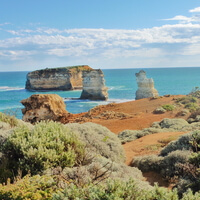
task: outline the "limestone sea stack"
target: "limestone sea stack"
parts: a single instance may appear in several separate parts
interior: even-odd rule
[[[88,71],[83,71],[83,88],[82,93],[80,98],[82,99],[99,100],[107,100],[108,98],[108,91],[107,93],[108,88],[105,85],[104,75],[102,71],[103,70],[97,69],[99,70]]]
[[[136,100],[139,99],[153,97],[157,97],[159,96],[158,92],[154,87],[154,82],[152,78],[147,78],[146,76],[146,72],[142,70],[140,72],[135,74],[136,75],[136,79],[138,87],[138,90],[136,92]]]
[[[63,100],[59,95],[53,94],[35,94],[26,99],[25,99],[20,102],[26,107],[22,110],[23,116],[23,120],[27,122],[29,122],[33,124],[40,121],[45,120],[50,120],[62,122],[66,122],[67,118],[69,114],[66,110],[66,106]]]
[[[26,89],[31,90],[62,90],[66,91],[67,90],[82,89],[82,72],[86,70],[88,71],[93,70],[92,68],[87,65],[82,65],[78,66],[69,67],[55,68],[48,68],[31,72],[27,74]]]

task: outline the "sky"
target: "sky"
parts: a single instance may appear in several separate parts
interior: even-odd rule
[[[153,68],[176,67],[200,67],[200,0],[93,0],[0,0],[0,71],[30,71],[45,68],[59,67],[81,65],[88,65],[94,68],[108,69],[115,68]]]

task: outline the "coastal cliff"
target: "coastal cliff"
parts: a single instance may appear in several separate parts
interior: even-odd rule
[[[101,69],[98,70],[89,71],[84,71],[83,74],[83,90],[80,98],[82,99],[99,100],[107,100],[108,98],[108,91],[107,93],[108,88],[105,85],[104,75]]]
[[[136,76],[137,83],[138,87],[138,90],[136,92],[136,100],[139,99],[153,97],[157,97],[159,96],[158,92],[154,87],[154,82],[152,78],[147,78],[146,76],[146,72],[142,70],[140,72],[135,74]]]
[[[82,65],[80,66],[67,67],[57,68],[52,68],[48,69],[48,68],[31,72],[27,74],[26,89],[31,90],[66,90],[81,89],[82,87],[82,72],[85,71],[89,71],[93,70],[92,68],[87,65]]]

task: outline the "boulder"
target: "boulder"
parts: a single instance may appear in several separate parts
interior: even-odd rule
[[[26,99],[22,100],[21,102],[25,107],[26,108],[22,109],[23,116],[23,120],[27,122],[34,123],[44,120],[50,120],[62,122],[63,121],[67,122],[66,121],[69,114],[66,110],[66,106],[62,98],[59,96],[55,94],[35,94]]]
[[[159,96],[158,92],[154,87],[154,82],[152,78],[147,78],[146,76],[146,72],[142,70],[140,72],[135,74],[136,76],[137,83],[138,87],[138,90],[136,92],[136,100],[139,99],[145,98],[154,97],[154,98]]]
[[[82,99],[99,100],[107,100],[108,98],[108,91],[107,93],[108,88],[105,85],[104,75],[101,69],[98,70],[88,71],[84,71],[83,74],[83,90],[80,98]]]
[[[163,107],[159,107],[157,108],[152,112],[155,114],[162,114],[166,112],[166,111]]]
[[[80,66],[67,67],[57,68],[48,68],[31,72],[27,74],[26,89],[31,90],[66,90],[81,89],[82,87],[82,72],[86,70],[88,71],[93,70],[92,68],[86,65],[82,65]]]

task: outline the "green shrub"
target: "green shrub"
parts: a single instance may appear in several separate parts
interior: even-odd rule
[[[159,124],[162,129],[169,129],[180,130],[178,131],[183,130],[184,127],[187,126],[188,126],[188,122],[185,120],[180,118],[168,119],[170,118],[166,118],[162,120]]]
[[[145,179],[144,178],[141,171],[137,168],[133,167],[130,167],[123,163],[117,163],[103,157],[96,157],[92,159],[91,163],[88,164],[83,166],[79,166],[71,168],[67,167],[63,169],[62,173],[62,177],[65,177],[65,180],[73,181],[76,185],[82,186],[82,187],[91,183],[97,184],[99,183],[103,183],[109,178],[113,180],[119,180],[128,181],[130,178],[135,180],[136,182],[144,187],[149,188],[150,186],[147,182],[141,181]]]
[[[73,132],[74,132],[79,136],[80,140],[84,142],[89,152],[92,152],[97,155],[100,155],[111,160],[115,162],[124,162],[125,160],[125,153],[120,141],[116,134],[113,133],[108,129],[107,128],[97,124],[91,123],[77,124],[79,123],[73,123],[69,124],[64,125]]]
[[[188,191],[184,193],[182,199],[180,200],[199,200],[200,198],[200,192],[196,192],[195,195],[190,188],[189,190],[186,190]]]
[[[199,100],[195,97],[189,95],[189,96],[184,97],[180,98],[179,98],[175,101],[178,103],[185,104],[183,105],[190,103],[197,103],[198,101]]]
[[[173,105],[167,104],[166,105],[162,105],[162,108],[168,111],[173,111],[175,107]]]
[[[189,95],[191,95],[193,97],[200,98],[200,88],[199,87],[195,87],[191,92]]]
[[[160,165],[161,171],[162,176],[170,180],[170,179],[176,177],[174,176],[179,177],[183,176],[183,172],[184,171],[180,170],[180,163],[182,163],[183,164],[188,162],[190,157],[191,153],[190,151],[178,150],[177,150],[168,154],[168,155],[164,157]]]
[[[170,142],[165,148],[164,147],[160,153],[160,155],[165,156],[169,153],[173,151],[180,150],[189,150],[196,151],[200,149],[200,147],[198,146],[200,143],[200,131],[197,130],[189,133],[187,133],[181,136],[175,141]]]
[[[59,166],[64,167],[68,166],[71,167],[79,163],[84,155],[84,147],[77,138],[75,134],[69,130],[63,125],[59,123],[53,122],[43,122],[36,124],[33,130],[29,130],[26,126],[19,127],[15,129],[13,134],[7,139],[2,148],[3,152],[8,159],[12,161],[10,164],[9,168],[15,167],[14,172],[19,168],[25,173],[31,172],[32,174],[36,174],[37,172],[42,171],[48,168],[53,167]],[[16,164],[12,165],[14,161]]]
[[[164,132],[161,128],[157,128],[151,127],[153,128],[146,128],[142,130],[125,130],[119,133],[118,136],[118,137],[121,141],[123,143],[129,142],[135,140],[144,136],[156,133]]]
[[[190,110],[190,112],[192,112],[196,111],[199,107],[200,106],[196,103],[188,103],[185,105],[185,109],[186,108]]]
[[[27,176],[20,180],[19,180],[14,184],[0,185],[0,199],[3,200],[50,200],[52,196],[52,194],[58,190],[58,189],[53,178],[49,176],[41,176],[37,175],[32,177]]]
[[[151,190],[143,189],[137,186],[137,184],[132,180],[127,181],[129,182],[116,181],[108,180],[106,184],[100,185],[95,185],[91,184],[86,187],[82,188],[80,188],[73,184],[69,185],[64,191],[65,192],[59,192],[53,196],[53,200],[60,200],[67,199],[65,200],[76,199],[99,200],[153,200],[178,200],[178,196],[176,190],[174,191],[170,191],[164,188],[163,188],[156,186]]]
[[[0,112],[0,122],[4,122],[7,123],[12,127],[14,127],[18,125],[18,121],[14,116],[10,116]]]
[[[141,171],[146,172],[151,171],[155,171],[159,172],[161,169],[161,163],[163,159],[163,157],[155,155],[147,155],[143,156],[139,156],[134,158],[131,164],[131,166],[138,167]]]

